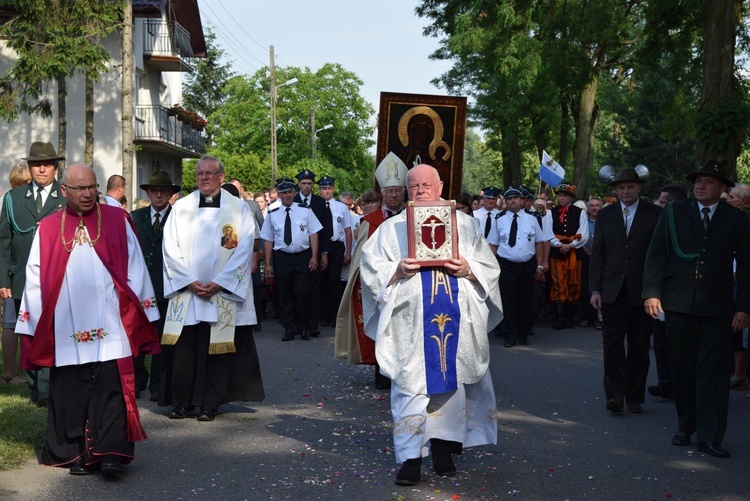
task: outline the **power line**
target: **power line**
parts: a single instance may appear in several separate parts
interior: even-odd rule
[[[257,45],[265,51],[270,44],[264,45],[261,44],[250,35],[237,20],[237,18],[222,4],[221,0],[216,0],[219,4],[227,13],[230,17],[245,35]]]
[[[260,59],[252,53],[245,49],[242,49],[243,44],[208,6],[205,6],[206,8],[203,13],[216,32],[221,36],[229,48],[231,48],[236,55],[252,67],[255,68],[255,65],[248,60],[244,55],[247,55],[265,67],[265,62]],[[223,28],[223,30],[218,29],[217,21]],[[207,12],[211,12],[216,19],[214,22],[214,18]],[[231,42],[233,41],[238,45],[236,46]]]

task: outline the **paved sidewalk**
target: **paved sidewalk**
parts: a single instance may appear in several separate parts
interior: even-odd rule
[[[322,338],[281,343],[282,328],[268,320],[256,336],[267,397],[265,402],[227,404],[214,422],[203,423],[191,418],[176,422],[165,417],[170,408],[160,408],[143,396],[139,401],[143,423],[150,439],[136,445],[136,458],[119,481],[108,481],[99,476],[73,477],[66,470],[39,466],[33,462],[18,471],[0,473],[0,500],[40,500],[83,499],[109,500],[250,499],[433,500],[518,498],[531,500],[574,499],[656,499],[747,500],[750,496],[747,471],[750,455],[750,418],[748,393],[731,392],[729,431],[722,445],[733,454],[730,460],[715,459],[696,452],[694,447],[676,448],[669,443],[677,422],[673,402],[647,396],[643,415],[613,415],[606,410],[602,386],[601,333],[592,328],[552,331],[546,323],[536,327],[529,347],[503,348],[501,340],[493,338],[491,370],[498,400],[499,445],[466,450],[455,460],[460,473],[452,479],[434,476],[429,458],[423,464],[423,481],[414,488],[394,486],[393,480],[397,469],[392,449],[388,392],[374,389],[372,368],[333,359],[333,329],[324,327]]]

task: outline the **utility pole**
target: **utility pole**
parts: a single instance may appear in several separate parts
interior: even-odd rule
[[[275,72],[274,47],[270,45],[270,84],[269,88],[270,96],[271,145],[271,183],[275,183],[277,176],[277,148],[276,125],[276,93]]]
[[[312,159],[315,160],[316,158],[316,140],[315,117],[315,109],[311,108],[310,120],[311,126],[311,133],[312,155]]]

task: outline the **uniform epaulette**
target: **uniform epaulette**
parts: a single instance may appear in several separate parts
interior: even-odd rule
[[[503,216],[507,213],[507,210],[504,210],[500,212],[495,216],[495,219],[498,219]]]
[[[297,205],[300,207],[304,208],[311,209],[311,207],[304,204],[305,203],[299,202]]]
[[[280,207],[277,207],[268,211],[269,214],[279,210],[282,207],[278,206]]]
[[[538,212],[529,210],[530,209],[525,208],[524,211],[525,212],[535,217],[540,220],[542,219],[542,215]]]

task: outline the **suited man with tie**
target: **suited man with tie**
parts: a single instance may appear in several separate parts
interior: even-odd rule
[[[589,285],[591,292],[590,304],[602,313],[603,329],[604,388],[607,399],[606,408],[614,413],[622,413],[624,400],[630,413],[641,413],[650,361],[649,350],[652,325],[643,308],[642,290],[644,261],[661,209],[655,205],[639,199],[642,181],[635,169],[627,168],[617,173],[608,185],[616,191],[619,202],[601,209],[596,219],[589,265]]]
[[[308,325],[311,337],[320,337],[319,325],[320,321],[319,310],[319,295],[321,271],[328,268],[328,255],[332,230],[332,226],[323,223],[327,220],[325,200],[320,196],[311,193],[316,174],[306,168],[296,175],[299,191],[292,201],[310,208],[319,222],[324,225],[318,239],[318,252],[317,259],[320,266],[310,270],[309,284],[310,296],[312,301]]]
[[[726,431],[732,354],[732,332],[740,331],[750,324],[750,223],[746,215],[720,198],[721,194],[734,184],[730,178],[728,163],[708,161],[697,171],[686,177],[694,183],[693,198],[669,204],[663,211],[658,221],[646,256],[643,291],[646,312],[654,318],[664,312],[666,321],[667,353],[672,374],[673,391],[678,417],[678,428],[672,439],[673,446],[688,446],[691,442],[691,434],[697,433],[697,451],[716,457],[730,457],[720,444]],[[736,296],[733,296],[733,262],[736,263]]]
[[[136,232],[151,280],[153,285],[160,316],[155,325],[160,341],[162,336],[169,301],[164,298],[163,275],[163,255],[162,246],[164,225],[171,211],[169,201],[173,194],[180,192],[182,186],[173,184],[169,174],[163,171],[158,171],[146,183],[139,186],[148,194],[151,205],[131,212],[131,217],[135,225]],[[162,354],[151,355],[151,378],[145,366],[145,354],[141,354],[134,360],[136,379],[136,397],[148,386],[151,396],[151,401],[158,401],[161,380]]]
[[[490,186],[483,189],[483,196],[482,200],[483,206],[476,210],[473,215],[480,225],[480,227],[485,238],[488,238],[495,226],[495,219],[500,215],[500,210],[496,208],[497,199],[500,193],[500,189],[493,186]]]
[[[66,199],[60,194],[60,185],[55,179],[58,163],[65,158],[57,154],[51,143],[35,142],[31,146],[29,156],[25,158],[29,166],[32,181],[11,190],[7,194],[0,215],[0,297],[4,299],[10,297],[14,299],[17,314],[26,280],[25,270],[36,229],[41,219],[65,207]],[[46,406],[48,394],[49,368],[34,371],[26,371],[27,379],[31,388],[31,401],[40,406]]]

